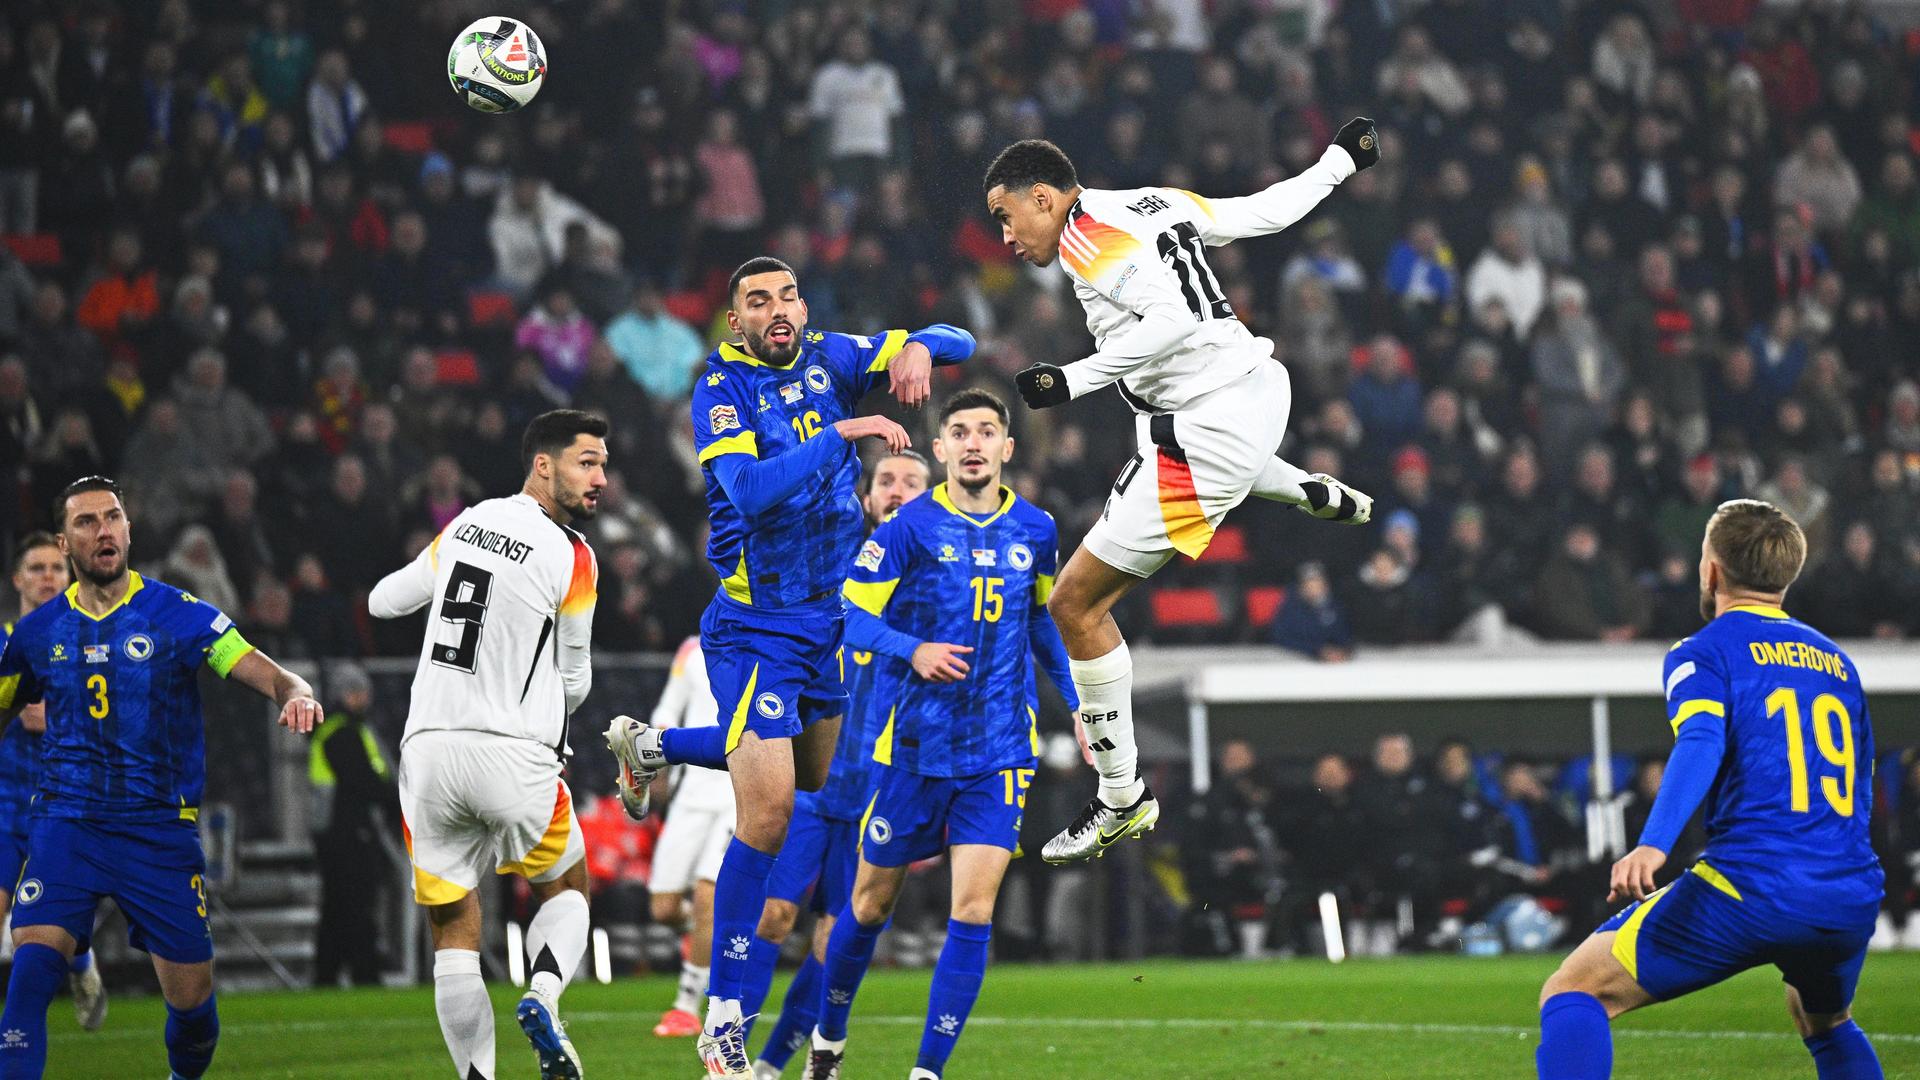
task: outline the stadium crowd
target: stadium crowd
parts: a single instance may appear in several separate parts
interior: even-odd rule
[[[1511,2],[1490,34],[1483,4],[1343,4],[1328,18],[1254,1],[892,0],[871,5],[619,0],[528,10],[556,67],[532,108],[504,119],[466,112],[426,60],[474,5],[268,0],[22,2],[0,23],[0,456],[16,491],[0,501],[7,536],[47,521],[50,494],[77,474],[117,472],[133,494],[139,560],[283,638],[277,656],[412,652],[412,627],[383,632],[363,617],[363,591],[472,500],[513,487],[521,421],[565,401],[613,416],[618,480],[593,533],[605,568],[597,640],[605,650],[667,649],[692,627],[711,582],[684,402],[693,369],[718,335],[724,272],[746,254],[771,250],[798,267],[816,326],[860,332],[946,319],[974,330],[983,355],[952,378],[997,383],[1032,360],[1070,361],[1091,349],[1060,272],[1017,265],[983,215],[983,164],[1006,140],[1044,134],[1073,153],[1089,186],[1171,183],[1219,196],[1255,190],[1311,162],[1345,115],[1377,116],[1388,154],[1283,236],[1215,251],[1212,262],[1240,316],[1275,342],[1295,386],[1290,459],[1352,480],[1378,497],[1377,525],[1356,533],[1253,507],[1212,553],[1133,605],[1129,633],[1165,639],[1266,639],[1330,660],[1360,646],[1525,633],[1566,640],[1677,636],[1697,625],[1691,570],[1704,517],[1725,496],[1754,493],[1790,508],[1811,535],[1813,566],[1790,603],[1834,635],[1911,636],[1920,618],[1920,180],[1916,179],[1914,44],[1856,4]],[[1108,393],[1053,413],[1020,416],[1016,482],[1078,538],[1132,447],[1124,406]]]
[[[1693,570],[1703,523],[1720,499],[1750,493],[1786,506],[1807,529],[1813,556],[1788,605],[1834,636],[1913,637],[1920,627],[1920,46],[1858,4],[1529,0],[1297,5],[1248,0],[611,1],[526,7],[554,68],[532,108],[505,118],[467,112],[440,78],[438,52],[480,5],[339,0],[16,0],[0,16],[0,236],[0,536],[49,524],[52,495],[77,475],[115,473],[129,492],[138,564],[232,612],[279,659],[413,654],[419,627],[367,619],[364,593],[472,501],[517,487],[523,422],[561,403],[603,410],[614,420],[612,485],[590,530],[603,570],[594,644],[604,651],[669,650],[692,629],[714,585],[686,404],[694,369],[723,331],[724,275],[745,256],[770,251],[797,267],[816,327],[862,332],[948,320],[975,332],[981,355],[944,379],[1012,390],[1010,374],[1034,361],[1070,362],[1092,348],[1062,274],[1014,261],[983,211],[985,163],[1008,140],[1045,135],[1072,153],[1088,186],[1178,185],[1216,196],[1252,192],[1311,163],[1347,115],[1376,116],[1387,151],[1296,228],[1210,256],[1236,312],[1275,345],[1295,388],[1288,458],[1349,480],[1378,498],[1372,528],[1332,529],[1268,504],[1245,506],[1200,564],[1181,564],[1121,610],[1133,640],[1265,640],[1329,661],[1359,646],[1447,640],[1676,638],[1699,625]],[[1180,857],[1195,901],[1294,936],[1312,921],[1293,901],[1329,888],[1381,917],[1408,897],[1417,930],[1517,890],[1548,897],[1595,893],[1565,789],[1524,763],[1481,777],[1466,747],[1442,747],[1431,773],[1386,739],[1366,769],[1329,755],[1292,796],[1255,769],[1251,747],[1230,748]],[[1017,409],[1014,482],[1078,541],[1134,445],[1117,393],[1040,414]],[[1920,841],[1920,765],[1908,764],[1885,848],[1910,883]],[[1368,861],[1315,847],[1363,828],[1387,837]],[[1631,798],[1642,816],[1659,766],[1645,766]]]

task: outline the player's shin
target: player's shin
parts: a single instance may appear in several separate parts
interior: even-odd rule
[[[544,902],[529,924],[526,942],[527,953],[532,959],[530,989],[544,997],[551,1004],[555,1004],[574,974],[585,952],[590,933],[589,904],[583,892],[568,888],[558,893]]]
[[[1138,775],[1132,711],[1132,668],[1128,646],[1123,642],[1111,652],[1092,660],[1072,660],[1071,672],[1079,698],[1089,747],[1100,776],[1100,799],[1112,808],[1125,808],[1139,799],[1145,788]]]
[[[481,973],[478,951],[462,949],[441,949],[435,952],[435,1005],[442,1033],[460,1078],[495,1080],[495,1033],[493,1011]]]
[[[718,1013],[736,1011],[743,993],[758,923],[767,898],[767,879],[775,859],[774,854],[761,852],[737,837],[730,842],[715,882],[713,921],[713,945],[709,993],[708,1027],[714,1027]],[[726,1015],[722,1020],[738,1018]]]
[[[815,1045],[837,1050],[844,1045],[853,1000],[870,964],[878,940],[888,924],[884,922],[871,926],[861,924],[853,915],[850,906],[837,917],[829,939],[821,987],[820,1018],[816,1028]]]
[[[810,952],[805,961],[795,974],[787,989],[779,1015],[757,1060],[766,1063],[776,1072],[782,1071],[795,1053],[805,1046],[818,1020],[820,1004],[820,983],[825,968]]]
[[[696,963],[691,958],[683,961],[675,998],[674,1009],[698,1016],[701,1010],[709,987],[710,968],[706,965]]]
[[[219,1022],[215,995],[210,995],[206,1001],[190,1009],[178,1009],[168,1004],[165,1035],[169,1064],[175,1076],[192,1080],[205,1074],[213,1058],[219,1035]]]
[[[935,966],[917,1067],[937,1076],[942,1073],[981,989],[990,951],[991,925],[950,920],[946,942]]]
[[[37,1079],[44,1074],[47,1055],[47,1013],[49,1005],[67,975],[68,960],[60,951],[46,944],[31,942],[15,948],[7,990],[4,1013],[0,1020],[0,1077]]]
[[[1807,1038],[1804,1043],[1814,1059],[1819,1080],[1882,1080],[1884,1075],[1876,1054],[1864,1031],[1851,1019],[1825,1033]]]
[[[1595,996],[1581,992],[1563,992],[1550,997],[1541,1007],[1541,1042],[1536,1052],[1538,1080],[1607,1080],[1611,1076],[1612,1052],[1610,1025],[1606,1008]]]
[[[703,726],[692,728],[669,728],[660,732],[660,750],[670,764],[686,764],[722,771],[727,771],[727,729],[719,726]]]

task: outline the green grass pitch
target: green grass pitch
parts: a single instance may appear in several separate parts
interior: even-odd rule
[[[1067,967],[990,968],[985,988],[947,1077],[1149,1080],[1234,1077],[1329,1078],[1345,1080],[1531,1077],[1537,988],[1557,961],[1547,956],[1486,959],[1433,957],[1328,963],[1304,960],[1253,963],[1164,961]],[[454,1075],[433,1015],[430,989],[238,994],[221,998],[223,1036],[210,1078],[445,1078]],[[1776,975],[1760,970],[1679,1002],[1643,1011],[1616,1024],[1616,1077],[1667,1080],[1758,1080],[1812,1077],[1811,1060],[1789,1031]],[[658,1040],[650,1027],[673,993],[671,981],[659,977],[602,985],[575,984],[562,1003],[590,1078],[694,1078],[700,1075],[690,1039]],[[80,1033],[64,998],[54,1003],[51,1078],[164,1077],[161,1004],[151,997],[115,1000],[105,1031]],[[902,1079],[913,1064],[930,973],[877,971],[866,982],[854,1012],[846,1077]],[[1920,954],[1875,954],[1867,963],[1855,1014],[1874,1037],[1888,1077],[1920,1077]],[[501,1080],[536,1076],[532,1055],[511,1020],[512,989],[495,987]]]

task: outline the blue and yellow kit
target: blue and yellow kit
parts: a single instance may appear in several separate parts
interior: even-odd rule
[[[112,896],[129,918],[132,944],[175,962],[198,962],[212,956],[201,877],[205,868],[195,825],[204,784],[204,725],[196,674],[203,664],[223,677],[252,649],[225,614],[176,588],[134,573],[125,598],[99,617],[77,607],[78,584],[22,619],[0,653],[0,709],[43,700],[47,707],[40,782],[13,919],[16,926],[50,924],[68,929],[84,948],[92,932],[93,908],[100,896]]]
[[[26,729],[21,721],[15,719],[7,724],[0,736],[0,888],[10,892],[19,879],[19,872],[25,858],[31,801],[38,787],[39,769],[39,737]],[[13,631],[14,623],[8,623],[0,631],[0,649]]]
[[[1664,668],[1668,718],[1677,740],[1667,777],[1640,842],[1667,851],[1704,795],[1708,844],[1703,857],[1675,883],[1620,913],[1600,929],[1617,931],[1613,954],[1655,998],[1673,998],[1761,964],[1776,964],[1813,1012],[1836,1012],[1850,1001],[1883,894],[1883,874],[1870,842],[1874,739],[1859,671],[1836,643],[1776,607],[1747,606],[1730,609],[1669,651]]]
[[[1057,567],[1057,527],[1050,516],[1003,487],[997,510],[983,517],[962,512],[943,483],[900,508],[863,546],[844,588],[849,605],[859,610],[849,637],[856,644],[878,643],[886,631],[906,642],[893,650],[910,658],[913,643],[939,642],[968,646],[966,678],[950,683],[929,682],[901,664],[874,688],[887,717],[874,746],[876,789],[863,836],[863,857],[877,865],[902,865],[953,844],[984,843],[1015,850],[1020,816],[1040,747],[1033,702],[1033,658],[1038,654],[1062,693],[1074,699],[1065,651],[1045,606]]]
[[[896,329],[874,337],[807,331],[794,361],[774,368],[730,343],[718,347],[695,384],[691,405],[696,453],[705,479],[711,533],[706,556],[723,583],[702,619],[701,636],[729,752],[748,729],[765,738],[792,737],[813,719],[841,714],[845,703],[836,658],[843,629],[839,593],[848,555],[859,544],[866,521],[856,493],[861,466],[855,447],[832,429],[836,422],[854,417],[861,397],[889,382],[889,368],[911,342],[925,346],[936,363],[956,363],[971,355],[974,340],[964,330],[937,324],[914,333]]]

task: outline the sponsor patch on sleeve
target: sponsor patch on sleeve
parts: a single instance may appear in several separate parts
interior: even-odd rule
[[[729,404],[712,406],[709,413],[710,427],[712,434],[718,435],[724,432],[741,426],[734,406]]]

